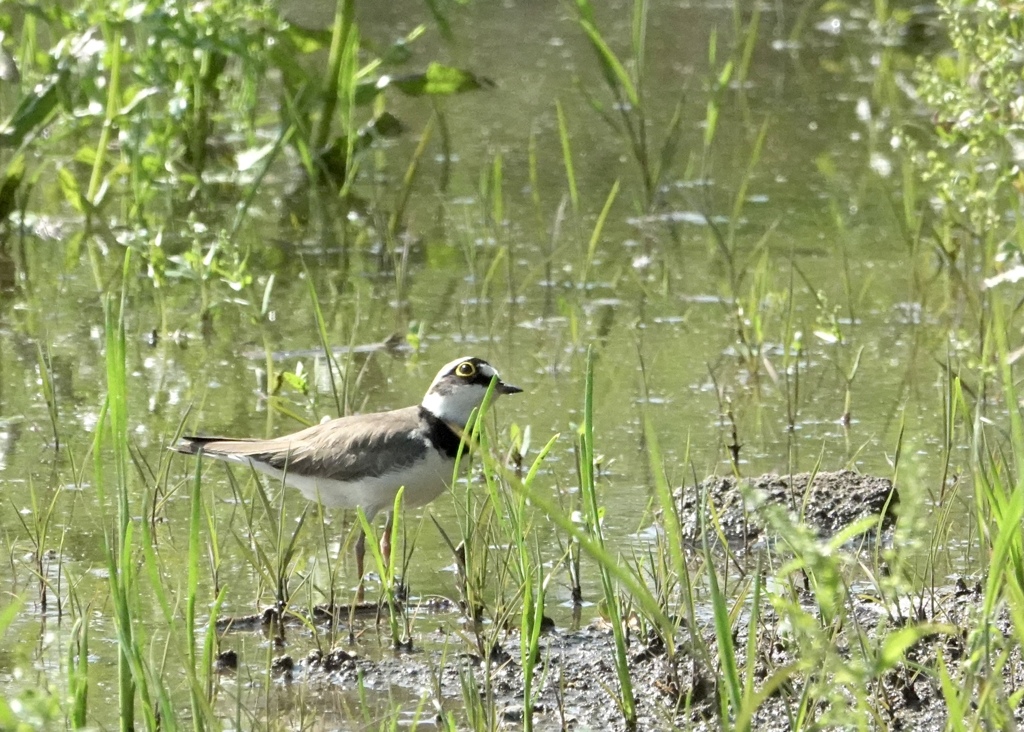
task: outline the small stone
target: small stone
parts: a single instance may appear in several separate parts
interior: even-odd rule
[[[321,650],[317,649],[313,649],[307,656],[305,660],[306,667],[315,667],[321,665],[323,658],[323,654]]]
[[[524,708],[519,705],[511,705],[506,707],[502,711],[502,716],[504,721],[514,723],[522,723],[524,716]]]
[[[509,655],[496,641],[491,647],[489,657],[490,663],[502,664],[511,659]]]
[[[215,663],[215,671],[220,673],[237,670],[238,658],[236,651],[230,649],[220,652],[217,656]]]
[[[354,663],[356,656],[341,649],[334,649],[322,658],[322,666],[324,670],[330,672],[339,670],[345,666]]]
[[[271,666],[271,671],[274,676],[285,676],[290,677],[295,665],[294,660],[288,655],[282,655],[273,659]]]

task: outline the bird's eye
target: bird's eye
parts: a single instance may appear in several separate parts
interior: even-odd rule
[[[465,378],[470,378],[476,375],[477,371],[475,364],[470,361],[465,361],[458,365],[455,370],[456,375]]]

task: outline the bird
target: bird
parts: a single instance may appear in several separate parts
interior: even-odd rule
[[[381,545],[382,556],[389,557],[393,504],[400,488],[404,487],[403,500],[405,507],[424,506],[436,498],[452,483],[456,457],[462,443],[462,434],[493,380],[495,396],[520,393],[524,390],[502,381],[495,368],[481,358],[469,356],[453,360],[440,369],[419,405],[386,411],[335,418],[288,435],[268,439],[185,436],[171,450],[248,466],[298,489],[306,498],[329,508],[361,508],[369,522],[382,510],[388,514]],[[366,533],[360,532],[355,548],[358,579],[362,587]]]

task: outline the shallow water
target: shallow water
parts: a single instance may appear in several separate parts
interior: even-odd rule
[[[646,534],[651,478],[642,425],[649,419],[673,487],[731,469],[732,415],[740,444],[738,469],[745,475],[848,467],[889,477],[902,430],[901,496],[926,505],[941,489],[947,329],[937,299],[912,261],[898,224],[899,153],[892,148],[893,125],[913,113],[892,81],[912,60],[857,9],[836,16],[765,6],[747,81],[723,94],[717,138],[702,168],[701,146],[708,93],[708,38],[715,27],[721,54],[732,36],[732,5],[664,2],[652,5],[648,33],[651,131],[658,138],[679,101],[683,120],[678,164],[660,191],[658,213],[645,214],[636,170],[623,146],[577,90],[580,83],[608,103],[591,50],[563,4],[472,4],[452,14],[454,45],[431,33],[413,46],[414,60],[441,59],[492,78],[496,87],[439,103],[453,158],[445,161],[436,131],[407,207],[407,230],[392,242],[345,223],[330,195],[297,194],[296,159],[284,158],[266,176],[240,231],[256,286],[236,293],[218,284],[179,280],[157,290],[139,267],[130,272],[127,329],[131,439],[136,462],[155,474],[177,429],[236,435],[281,434],[301,425],[267,407],[265,354],[318,349],[307,279],[315,285],[332,344],[373,344],[394,334],[420,333],[419,350],[354,355],[344,394],[349,412],[389,409],[417,402],[440,365],[464,353],[484,356],[525,393],[498,403],[496,441],[506,445],[511,424],[531,431],[530,457],[557,431],[562,436],[540,473],[545,488],[571,495],[575,489],[574,430],[581,420],[585,352],[592,345],[596,353],[595,414],[606,532],[622,548]],[[60,552],[61,587],[74,582],[83,607],[91,604],[97,663],[113,664],[112,633],[104,598],[102,528],[107,517],[95,498],[89,451],[105,393],[103,305],[86,255],[69,260],[69,244],[82,222],[61,200],[56,178],[44,172],[31,208],[59,233],[9,238],[0,299],[0,474],[8,507],[0,514],[11,568],[2,590],[28,598],[25,610],[0,643],[14,662],[0,661],[0,673],[16,686],[32,685],[14,648],[27,647],[35,680],[49,680],[65,644],[52,602],[42,620],[31,565],[30,525],[60,487],[46,545]],[[223,468],[212,464],[204,473],[205,505],[223,538],[218,577],[228,588],[222,615],[249,614],[272,598],[243,551],[245,502],[254,500],[248,474],[235,470],[244,497],[239,505]],[[229,224],[246,186],[229,183],[220,196],[194,205],[169,204],[166,218],[152,223],[172,255]],[[388,106],[410,129],[362,172],[356,193],[391,198],[433,108],[427,101],[396,98]],[[301,596],[319,603],[327,579],[323,547],[353,573],[342,547],[353,518],[336,512],[322,532],[312,520],[303,535],[292,581]],[[455,596],[451,554],[432,523],[409,516],[418,536],[407,575],[416,596]],[[192,459],[173,457],[157,531],[158,549],[170,566],[186,546]],[[427,19],[420,3],[361,8],[363,37],[385,43]],[[736,222],[739,282],[735,288],[705,216],[726,230],[762,123],[768,131]],[[567,195],[554,100],[564,106],[581,197],[580,217],[563,208]],[[311,423],[338,410],[322,377],[308,398],[286,389],[287,407]],[[615,179],[622,185],[585,277],[583,269],[591,227]],[[628,5],[604,7],[597,21],[624,53],[629,27]],[[59,451],[40,380],[38,346],[49,360],[58,409]],[[451,533],[457,531],[462,486],[427,508]],[[484,182],[501,154],[502,220],[494,222]],[[276,360],[276,367],[324,375],[323,358],[303,356]],[[99,263],[103,280],[116,281],[122,254],[114,248]],[[736,335],[741,322],[764,338],[754,357]],[[531,197],[528,148],[535,134],[539,207]],[[306,502],[288,493],[282,510],[291,527]],[[555,582],[551,607],[571,599],[566,582]],[[250,659],[274,652],[267,642],[250,638]],[[273,275],[267,318],[253,318]],[[597,573],[586,574],[584,596],[596,599]],[[150,630],[155,648],[166,641],[159,621]],[[200,322],[200,302],[211,305],[211,321]],[[554,530],[541,520],[534,529],[550,540]],[[796,331],[803,351],[792,359]]]

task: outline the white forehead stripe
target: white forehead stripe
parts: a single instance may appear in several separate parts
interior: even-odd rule
[[[453,372],[458,365],[466,361],[472,361],[474,357],[470,356],[465,356],[453,360],[442,367],[435,378],[432,382],[430,388],[431,389],[441,380],[447,375]],[[485,363],[480,363],[480,371],[489,378],[493,377],[497,372],[493,367]]]
[[[466,361],[471,361],[475,358],[471,356],[464,356],[451,361],[441,368],[439,375],[453,371],[458,365]]]

